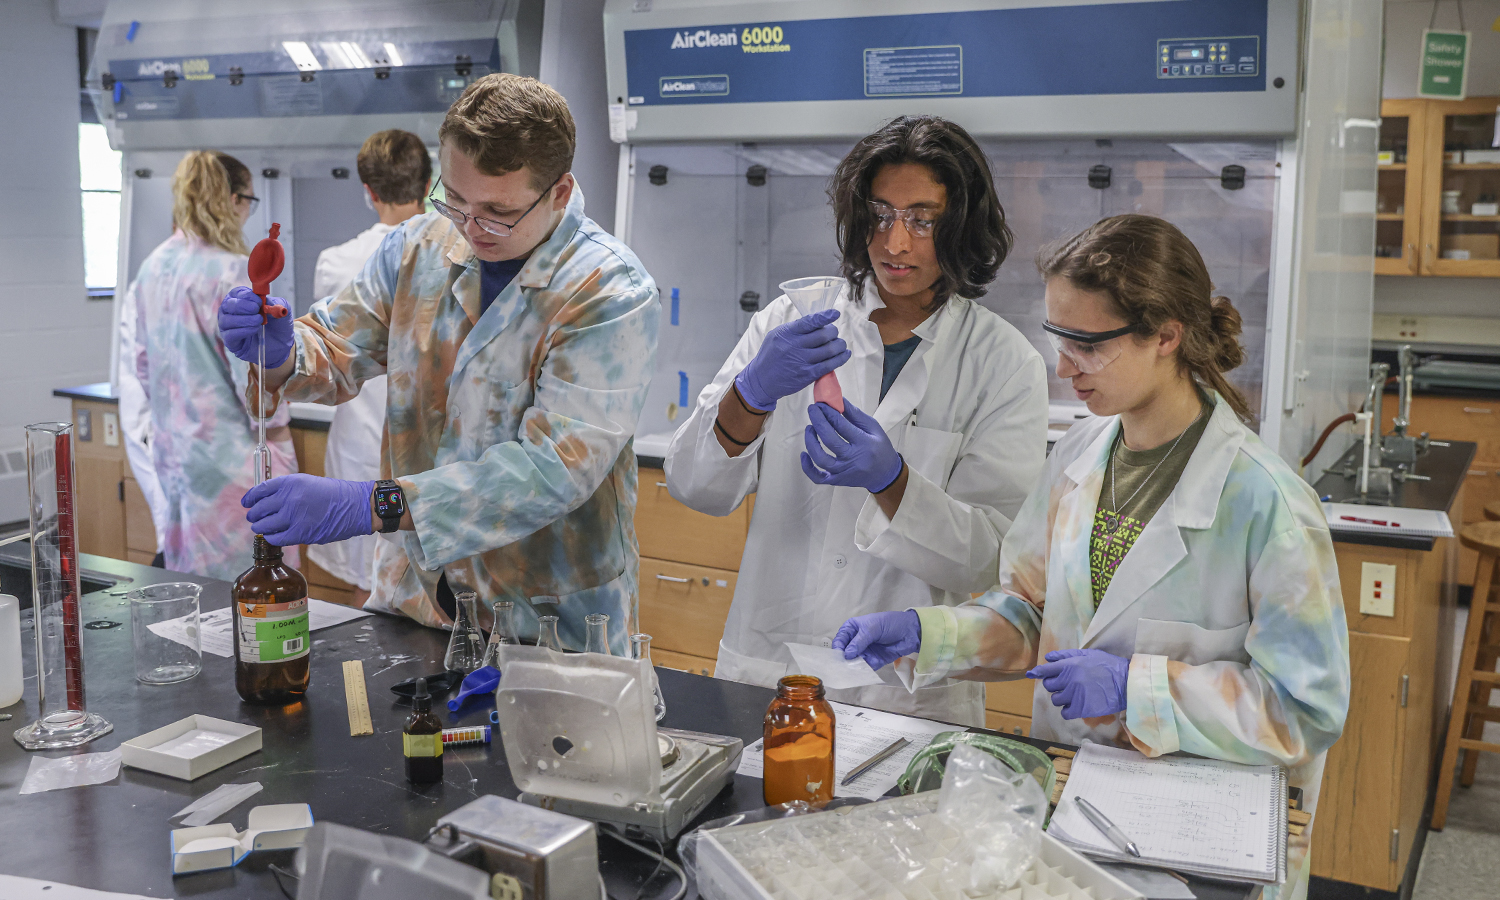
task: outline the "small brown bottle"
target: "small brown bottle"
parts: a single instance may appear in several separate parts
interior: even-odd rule
[[[246,703],[269,705],[284,705],[302,700],[309,683],[310,635],[306,580],[297,571],[283,564],[282,550],[258,535],[254,541],[254,565],[239,576],[232,589],[236,689]]]
[[[431,712],[431,700],[425,678],[418,678],[412,703],[413,711],[404,724],[402,739],[406,776],[410,782],[422,784],[443,781],[443,746],[441,721]]]
[[[835,715],[825,698],[821,679],[803,674],[780,678],[777,696],[768,707],[764,721],[764,800],[768,806],[799,800],[818,806],[833,799],[835,780]]]

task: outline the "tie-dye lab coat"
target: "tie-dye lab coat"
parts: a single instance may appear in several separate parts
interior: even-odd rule
[[[295,324],[296,370],[282,391],[288,399],[337,404],[354,397],[365,380],[388,372],[387,421],[381,460],[382,476],[400,481],[416,529],[385,536],[377,550],[375,587],[367,608],[398,612],[433,627],[449,623],[434,599],[441,574],[455,590],[472,586],[486,605],[501,598],[516,602],[521,635],[535,635],[537,614],[557,614],[564,644],[583,648],[585,614],[608,613],[612,650],[623,654],[637,622],[638,547],[633,525],[637,475],[632,440],[653,370],[659,315],[657,287],[634,254],[583,214],[583,194],[576,187],[559,226],[481,316],[479,263],[456,226],[436,213],[412,218],[390,233],[356,279],[340,293],[319,302]]]
[[[227,353],[217,328],[218,303],[233,286],[247,285],[247,257],[223,250],[177,231],[143,261],[126,302],[136,309],[134,366],[152,418],[150,452],[165,501],[165,510],[152,512],[161,530],[157,537],[167,569],[231,581],[252,565],[253,535],[239,500],[254,484],[253,454],[257,441],[257,425],[245,400],[250,366]],[[289,412],[282,408],[266,421],[274,475],[295,473],[298,467],[289,431]],[[290,565],[298,564],[296,548],[288,548]]]
[[[1066,721],[1038,681],[1034,696],[1032,735],[1076,744],[1085,739],[1138,749],[1149,756],[1181,752],[1248,764],[1276,764],[1288,767],[1290,784],[1304,790],[1304,809],[1315,812],[1326,751],[1340,736],[1348,708],[1350,685],[1347,630],[1332,542],[1317,496],[1279,457],[1239,422],[1221,397],[1180,481],[1122,561],[1096,612],[1090,586],[1089,537],[1118,418],[1108,417],[1077,424],[1055,446],[1042,484],[1027,499],[1002,546],[998,586],[966,605],[919,608],[924,638],[914,666],[904,665],[903,680],[919,686],[944,677],[996,680],[1019,677],[1043,654],[1056,649],[1095,648],[1131,659],[1124,715]],[[1267,897],[1305,896],[1311,826],[1289,844],[1288,881]]]

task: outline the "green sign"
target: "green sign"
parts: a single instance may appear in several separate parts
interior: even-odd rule
[[[1426,98],[1461,100],[1466,98],[1467,62],[1467,53],[1470,43],[1470,34],[1466,31],[1439,31],[1427,30],[1423,32],[1419,73],[1418,96]]]

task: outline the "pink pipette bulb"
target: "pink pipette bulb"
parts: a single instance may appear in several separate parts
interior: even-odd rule
[[[845,411],[843,395],[836,373],[830,372],[817,379],[813,387],[813,397],[815,402],[825,403],[835,409],[842,415]]]

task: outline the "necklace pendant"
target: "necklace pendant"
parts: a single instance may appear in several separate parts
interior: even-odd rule
[[[1120,518],[1116,515],[1106,515],[1104,524],[1106,532],[1112,534],[1116,532],[1120,525]]]

